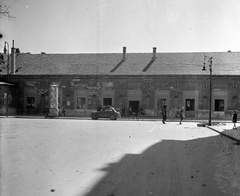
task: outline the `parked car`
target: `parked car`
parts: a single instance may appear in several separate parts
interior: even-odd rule
[[[116,109],[110,106],[102,106],[104,107],[99,107],[96,112],[92,112],[91,114],[91,118],[94,120],[97,120],[99,118],[109,118],[111,120],[115,120],[119,117],[121,117],[120,113],[115,110]]]

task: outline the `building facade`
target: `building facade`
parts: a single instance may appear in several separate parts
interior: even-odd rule
[[[126,48],[123,48],[123,54],[78,54],[72,55],[58,54],[54,55],[40,54],[22,54],[16,61],[22,69],[16,74],[8,75],[8,79],[10,84],[9,89],[9,111],[21,115],[45,115],[49,110],[49,89],[52,84],[56,85],[58,89],[58,100],[59,108],[65,107],[66,116],[90,116],[91,112],[96,110],[99,105],[110,105],[120,111],[123,106],[127,109],[131,107],[134,112],[138,112],[140,107],[144,107],[147,116],[160,116],[160,112],[163,105],[167,105],[167,111],[168,117],[175,117],[180,108],[183,107],[186,117],[200,118],[208,118],[210,99],[210,90],[212,95],[211,101],[213,117],[220,118],[229,118],[233,110],[240,110],[240,66],[236,66],[240,64],[240,53],[207,53],[207,55],[213,57],[213,65],[212,86],[210,89],[210,77],[208,69],[204,73],[202,70],[205,53],[156,53],[156,48],[153,48],[153,53],[139,54],[126,54]],[[6,102],[6,85],[1,85],[1,115],[4,115]],[[6,83],[6,74],[1,74],[1,81]]]

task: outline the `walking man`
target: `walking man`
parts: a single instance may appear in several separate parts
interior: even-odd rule
[[[234,111],[233,110],[232,121],[234,124],[233,129],[237,129],[236,125],[237,121],[237,113],[238,112]]]
[[[180,109],[179,116],[180,120],[179,124],[182,124],[183,118],[183,109]]]
[[[126,107],[122,106],[122,116],[125,116],[125,108]]]
[[[62,114],[65,118],[65,109],[66,108],[62,107]]]
[[[161,112],[162,113],[162,117],[163,119],[162,120],[163,124],[166,124],[167,115],[167,111],[166,110],[167,106],[165,105],[164,105]]]

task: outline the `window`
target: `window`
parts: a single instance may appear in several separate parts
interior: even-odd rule
[[[112,98],[103,98],[103,105],[107,106],[108,105],[112,106]]]
[[[81,109],[86,108],[86,98],[84,97],[77,97],[77,109]]]
[[[215,99],[215,111],[224,111],[224,99]]]
[[[195,109],[194,105],[195,107],[195,100],[193,99],[186,99],[186,107],[185,105],[186,111],[194,111]]]
[[[210,84],[203,83],[202,86],[204,88],[208,88],[208,85]]]
[[[35,108],[35,97],[27,97],[27,108]]]
[[[71,106],[71,102],[69,96],[66,101],[66,106]]]
[[[174,86],[172,87],[178,88],[179,86],[180,85],[176,83],[172,85]]]

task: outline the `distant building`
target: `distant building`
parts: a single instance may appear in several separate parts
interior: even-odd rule
[[[173,117],[180,108],[184,107],[185,115],[189,117],[202,118],[208,117],[210,89],[209,84],[209,62],[206,60],[206,71],[202,71],[204,59],[205,55],[212,57],[212,66],[213,70],[212,83],[212,113],[213,117],[229,117],[232,111],[240,109],[240,52],[191,53],[157,53],[154,47],[152,53],[126,53],[125,46],[122,53],[86,54],[18,54],[16,61],[16,67],[21,67],[21,70],[17,73],[9,75],[10,91],[12,98],[9,103],[9,107],[13,114],[28,115],[43,115],[49,111],[49,88],[52,83],[58,85],[58,96],[59,106],[65,108],[66,115],[71,116],[90,116],[91,111],[95,111],[99,105],[112,105],[119,111],[123,105],[127,110],[131,105],[132,111],[137,112],[142,105],[145,109],[147,116],[158,116],[162,106],[166,103],[168,116]],[[6,85],[0,84],[0,109],[1,115],[4,115],[4,95]],[[2,83],[7,82],[6,70],[0,73],[0,80]]]

